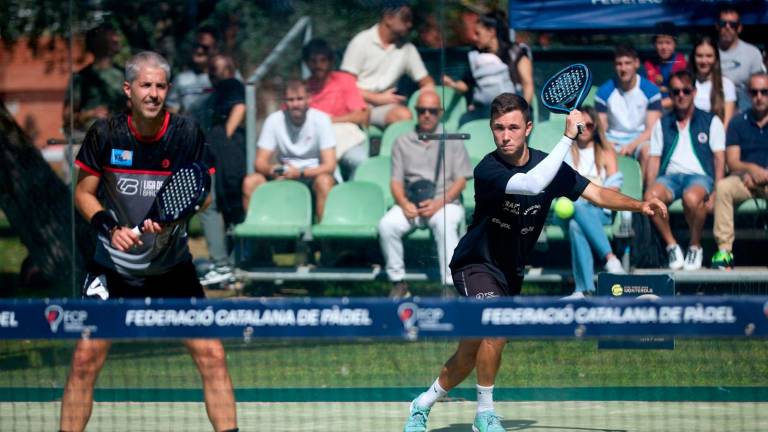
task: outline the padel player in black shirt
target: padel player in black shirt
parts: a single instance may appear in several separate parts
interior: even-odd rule
[[[460,295],[479,299],[520,294],[524,264],[542,229],[552,200],[560,196],[566,196],[573,200],[583,197],[597,206],[617,210],[629,210],[651,215],[668,213],[665,205],[657,200],[640,202],[612,190],[591,183],[562,161],[578,132],[577,124],[583,123],[580,111],[572,111],[567,118],[563,137],[549,154],[528,147],[527,138],[532,130],[529,106],[522,97],[507,92],[495,97],[491,105],[491,126],[496,147],[495,151],[484,158],[474,170],[476,207],[472,223],[457,247],[450,265],[455,286]],[[460,383],[475,369],[477,377],[477,411],[472,430],[483,432],[499,432],[504,430],[493,408],[492,392],[506,340],[499,338],[461,340],[455,353],[444,365],[439,376],[429,389],[412,401],[405,432],[426,431],[427,417],[436,400]]]
[[[75,204],[80,212],[96,228],[99,238],[96,255],[83,288],[83,296],[92,298],[203,297],[204,293],[197,278],[186,241],[186,227],[184,223],[165,227],[145,217],[163,180],[176,168],[188,161],[205,161],[205,140],[198,127],[189,120],[167,113],[164,104],[169,85],[170,66],[164,58],[153,52],[142,52],[132,57],[126,64],[124,91],[131,103],[131,115],[121,114],[96,123],[90,128],[77,159],[80,170],[75,191]],[[78,340],[61,403],[60,431],[83,432],[91,415],[95,381],[107,357],[111,344],[109,340],[92,338]],[[236,411],[231,379],[228,373],[224,349],[220,341],[215,339],[186,339],[184,343],[192,356],[201,375],[208,417],[216,431],[237,431]],[[145,233],[137,235],[131,229],[142,224]]]

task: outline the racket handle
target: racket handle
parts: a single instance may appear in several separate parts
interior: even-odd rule
[[[577,136],[583,133],[584,131],[585,126],[584,123],[577,123],[577,126],[576,124],[578,131]]]
[[[132,232],[137,235],[141,235],[143,232],[140,226],[137,226],[132,229]]]

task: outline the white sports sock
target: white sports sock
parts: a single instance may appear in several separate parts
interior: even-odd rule
[[[477,412],[489,411],[493,410],[493,390],[494,386],[489,386],[487,387],[479,385],[476,385],[477,393]]]
[[[436,402],[439,398],[445,396],[448,392],[439,385],[439,378],[434,381],[431,387],[420,395],[416,402],[416,405],[423,408],[431,408]]]

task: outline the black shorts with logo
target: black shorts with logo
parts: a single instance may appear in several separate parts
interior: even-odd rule
[[[452,273],[454,285],[459,295],[464,297],[481,299],[508,296],[515,296],[520,294],[522,286],[523,277],[522,272],[512,278],[507,277],[508,282],[513,284],[509,285],[502,282],[486,267],[482,265],[475,264],[468,265]]]
[[[82,288],[82,297],[96,299],[141,298],[205,298],[204,290],[198,279],[195,267],[191,261],[186,261],[176,265],[164,274],[140,277],[124,275],[93,262],[89,264],[85,282]],[[108,293],[107,298],[104,293]]]

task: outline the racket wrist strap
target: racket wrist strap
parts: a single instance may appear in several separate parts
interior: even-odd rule
[[[109,212],[105,210],[101,210],[93,215],[90,222],[91,224],[97,232],[103,235],[110,240],[113,230],[119,227],[119,224],[115,218]]]

